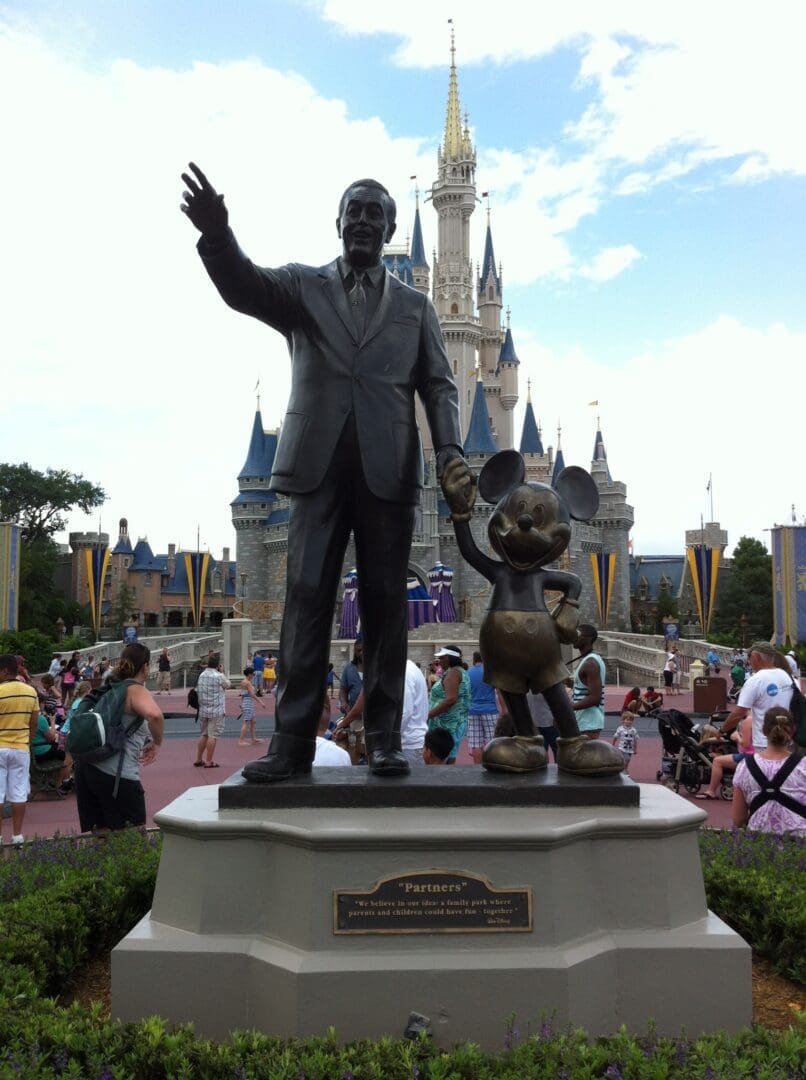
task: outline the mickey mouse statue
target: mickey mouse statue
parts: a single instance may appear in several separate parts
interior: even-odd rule
[[[490,581],[493,587],[489,607],[481,626],[479,640],[485,667],[485,681],[499,689],[518,733],[515,737],[494,738],[483,750],[482,765],[493,771],[529,772],[547,766],[547,756],[541,736],[535,736],[526,692],[542,693],[559,730],[557,764],[561,770],[584,777],[618,774],[625,768],[623,754],[604,740],[589,740],[581,734],[565,688],[569,673],[562,660],[560,645],[577,643],[578,601],[582,584],[576,575],[543,567],[557,559],[570,543],[570,518],[587,521],[597,512],[599,500],[596,484],[585,470],[574,466],[563,469],[554,486],[525,481],[525,464],[519,452],[508,450],[497,453],[483,466],[477,482],[482,499],[496,506],[488,524],[489,543],[503,561],[492,560],[478,549],[468,526],[476,494],[475,486],[451,461],[441,478],[461,553],[466,561]],[[545,589],[562,592],[560,604],[550,613],[545,602]]]

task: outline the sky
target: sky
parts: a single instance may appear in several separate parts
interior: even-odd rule
[[[522,390],[514,427],[520,432],[528,380],[544,443],[556,446],[559,424],[565,463],[589,466],[599,420],[612,476],[628,486],[635,554],[680,553],[685,531],[713,518],[728,530],[730,551],[743,534],[768,542],[767,528],[806,514],[797,475],[802,455],[802,382],[806,352],[806,132],[802,112],[806,86],[802,49],[806,10],[798,0],[659,4],[590,0],[559,4],[428,0],[370,5],[344,0],[240,0],[237,5],[181,0],[0,0],[0,86],[4,108],[0,193],[4,210],[0,347],[6,378],[0,433],[0,460],[80,472],[108,492],[99,520],[115,541],[120,516],[159,553],[170,544],[236,551],[229,508],[246,455],[258,388],[264,425],[279,426],[289,391],[290,365],[283,338],[224,307],[194,251],[196,233],[179,210],[186,162],[196,161],[226,198],[231,223],[244,249],[261,265],[328,262],[340,251],[334,221],[340,192],[357,176],[378,176],[398,199],[398,242],[413,220],[415,184],[426,194],[436,176],[436,155],[444,124],[453,17],[460,98],[476,145],[478,190],[490,190],[490,222],[518,356]],[[481,204],[472,221],[474,258],[482,258],[486,214]],[[436,243],[436,214],[424,202],[422,220],[427,253]],[[98,529],[99,516],[70,515],[69,530]]]

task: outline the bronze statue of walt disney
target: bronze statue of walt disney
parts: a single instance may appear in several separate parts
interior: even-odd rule
[[[415,392],[424,404],[440,475],[449,461],[454,461],[453,482],[473,486],[472,472],[462,458],[458,397],[432,302],[385,271],[381,252],[395,231],[396,204],[384,186],[371,178],[354,181],[341,196],[336,223],[343,253],[327,266],[311,267],[293,263],[273,269],[256,266],[241,250],[230,227],[224,198],[193,163],[182,177],[186,187],[180,208],[199,231],[198,253],[217,290],[230,307],[265,323],[286,337],[292,365],[291,393],[274,461],[269,489],[290,495],[286,601],[280,639],[275,733],[266,756],[248,764],[242,773],[249,782],[274,782],[310,772],[324,691],[334,607],[345,551],[352,530],[355,540],[364,645],[365,738],[370,770],[378,776],[406,774],[410,766],[401,751],[400,729],[407,650],[407,571],[415,514],[423,481],[422,453],[415,415]],[[297,208],[302,221],[309,207]]]

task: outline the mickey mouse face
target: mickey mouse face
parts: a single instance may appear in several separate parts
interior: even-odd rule
[[[516,451],[502,451],[492,457],[483,467],[478,482],[479,492],[486,502],[497,504],[488,527],[491,546],[516,571],[524,572],[536,569],[556,559],[570,542],[570,519],[589,520],[597,512],[599,501],[598,490],[590,475],[580,468],[572,466],[563,470],[553,488],[543,484],[525,482],[525,466],[522,456]]]
[[[567,546],[571,532],[568,517],[557,495],[551,488],[537,484],[521,484],[499,502],[489,522],[488,531],[492,547],[514,570],[523,571],[535,569],[557,558]]]

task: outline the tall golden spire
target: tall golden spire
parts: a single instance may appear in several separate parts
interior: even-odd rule
[[[449,159],[459,160],[463,155],[464,143],[455,59],[455,43],[453,26],[451,26],[451,59],[448,97],[444,138],[444,156]]]

